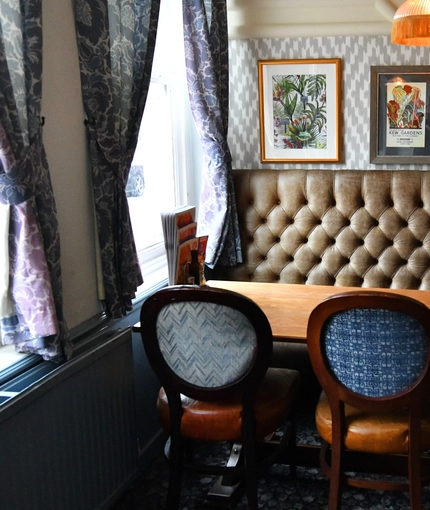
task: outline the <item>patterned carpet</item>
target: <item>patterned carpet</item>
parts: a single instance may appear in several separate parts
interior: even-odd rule
[[[297,468],[297,479],[290,479],[288,466],[278,464],[271,467],[259,481],[259,506],[261,510],[320,510],[328,508],[328,479],[317,469]],[[162,454],[153,465],[152,470],[139,480],[135,484],[112,510],[164,510],[168,483],[168,464]],[[346,510],[405,510],[409,508],[409,499],[407,493],[377,491],[345,487],[343,491],[342,508]],[[189,473],[185,475],[181,498],[181,510],[198,510],[222,508],[219,503],[210,502],[205,498],[216,478],[202,477]],[[319,438],[313,426],[311,416],[301,416],[298,425],[298,443],[319,444]],[[243,491],[239,489],[237,496],[228,509],[247,510],[247,504]],[[430,509],[430,490],[426,487],[424,498],[424,509]],[[210,461],[219,459],[219,454],[215,453]],[[207,458],[210,453],[200,452]]]

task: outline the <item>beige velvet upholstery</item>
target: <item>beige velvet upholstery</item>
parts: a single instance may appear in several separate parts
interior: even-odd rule
[[[243,263],[233,267],[216,267],[211,278],[244,281],[390,288],[430,289],[430,171],[375,170],[233,170],[242,246]],[[311,367],[306,345],[280,342],[274,342],[272,366],[299,370],[302,375],[302,392],[301,405],[313,407],[321,390]]]
[[[430,289],[430,173],[425,171],[299,170],[234,170],[234,178],[244,263],[232,268],[215,268],[215,278],[232,280],[364,287]]]

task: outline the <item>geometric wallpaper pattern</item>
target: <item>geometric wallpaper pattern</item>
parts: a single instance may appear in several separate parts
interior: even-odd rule
[[[428,165],[377,165],[369,163],[370,87],[370,66],[419,65],[430,65],[430,47],[411,47],[392,44],[389,36],[335,36],[280,39],[238,39],[229,41],[230,104],[228,138],[233,160],[233,169],[254,169],[261,168],[284,169],[293,168],[306,169],[310,168],[329,169],[430,169],[430,156]],[[301,164],[287,164],[261,163],[260,158],[259,100],[258,95],[258,60],[283,59],[311,59],[313,58],[341,58],[342,73],[341,88],[341,113],[343,158],[341,163]]]

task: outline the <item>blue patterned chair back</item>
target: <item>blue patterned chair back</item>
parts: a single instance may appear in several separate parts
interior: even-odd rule
[[[196,386],[215,388],[231,384],[246,373],[252,365],[257,349],[256,333],[249,319],[241,312],[233,308],[217,303],[194,301],[174,302],[164,307],[160,312],[157,319],[157,335],[161,352],[166,363],[177,376]]]
[[[419,320],[407,314],[385,309],[354,308],[337,312],[328,318],[324,326],[322,335],[325,355],[331,369],[340,382],[355,393],[371,397],[388,397],[406,390],[419,379],[426,366],[428,351],[428,342],[426,333]]]
[[[410,508],[422,509],[422,487],[430,480],[421,468],[421,453],[430,447],[428,416],[430,400],[430,309],[421,302],[400,293],[374,289],[340,293],[324,300],[313,309],[308,321],[307,344],[312,366],[323,390],[315,408],[315,424],[323,441],[320,453],[320,468],[330,479],[329,508],[341,508],[342,485],[347,484],[352,486],[382,490],[409,490]],[[386,475],[375,479],[367,475],[378,462],[379,454],[380,467],[390,466],[387,472],[383,468],[379,474],[389,474],[394,457],[388,455],[405,455],[406,470],[399,470],[396,475],[406,476],[407,482]],[[352,472],[350,458],[346,460],[346,450],[363,454],[362,460],[369,454],[367,467],[357,473]]]

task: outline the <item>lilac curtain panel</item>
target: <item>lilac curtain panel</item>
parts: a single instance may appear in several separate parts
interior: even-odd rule
[[[85,111],[90,153],[98,234],[101,256],[106,309],[110,317],[120,317],[132,309],[132,300],[138,287],[143,281],[136,252],[125,189],[137,141],[139,129],[149,86],[158,20],[160,0],[75,0],[75,16],[81,75],[82,92]]]
[[[42,137],[41,101],[42,83],[42,0],[10,1],[0,0],[0,192],[1,212],[8,217],[7,236],[0,241],[9,244],[5,259],[9,274],[9,282],[2,278],[3,286],[0,290],[1,306],[1,335],[3,344],[15,344],[18,351],[40,354],[46,360],[62,361],[69,352],[69,336],[63,316],[60,256],[60,245],[56,209]],[[4,288],[5,281],[8,288]]]
[[[242,256],[232,173],[232,160],[227,141],[229,98],[228,89],[229,85],[228,62],[228,33],[226,0],[183,0],[183,12],[185,56],[188,90],[193,117],[201,139],[205,159],[203,171],[198,220],[199,235],[209,235],[206,257],[206,264],[212,269],[216,264],[233,265],[242,262]]]

